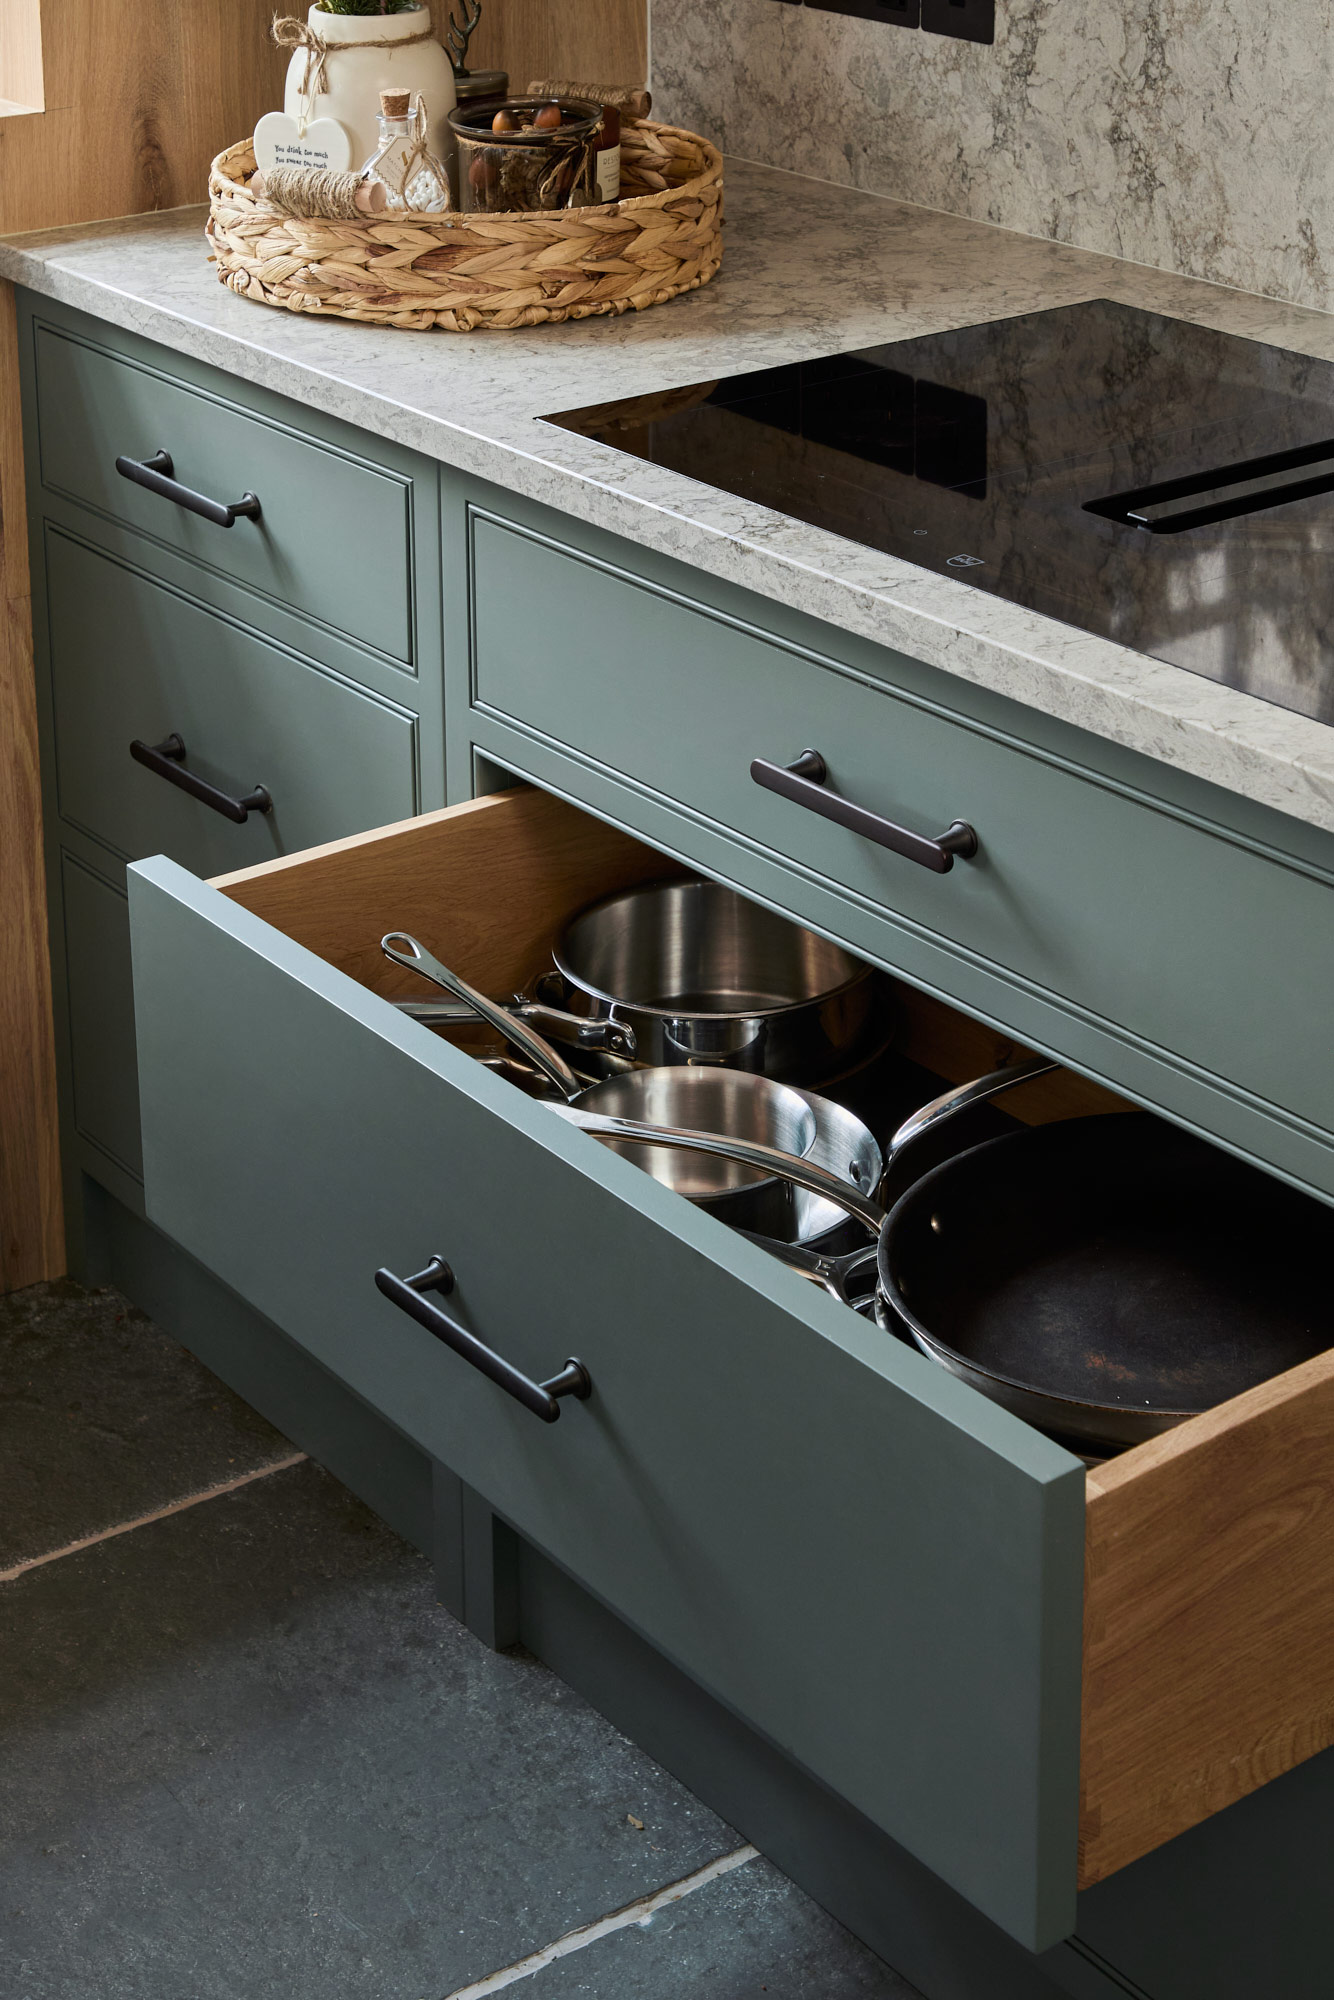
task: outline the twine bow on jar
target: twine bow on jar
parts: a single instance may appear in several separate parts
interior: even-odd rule
[[[273,41],[282,49],[305,49],[306,65],[300,93],[307,118],[316,96],[327,94],[327,63],[329,56],[345,48],[404,48],[435,38],[430,22],[414,34],[373,39],[358,39],[355,43],[329,42],[307,23],[294,17],[274,16],[271,29]]]
[[[412,204],[409,191],[416,175],[423,166],[434,164],[428,143],[428,117],[422,93],[418,92],[413,95],[408,116],[408,137],[411,145],[403,158],[401,170],[396,170],[397,189],[406,207],[411,208]]]

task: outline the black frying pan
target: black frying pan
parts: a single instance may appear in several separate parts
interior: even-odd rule
[[[1298,1364],[1334,1344],[1334,1210],[1152,1115],[1126,1112],[1019,1130],[954,1156],[916,1181],[881,1221],[875,1246],[836,1257],[769,1243],[774,1253],[852,1304],[875,1269],[880,1323],[907,1332],[925,1353],[1026,1420],[1082,1451],[1103,1454],[1137,1443]],[[1029,1061],[952,1091],[914,1115],[890,1142],[889,1156],[957,1112],[1055,1065]],[[874,1230],[875,1207],[863,1202],[852,1213]]]
[[[1334,1211],[1150,1114],[1083,1118],[1025,1130],[979,1146],[930,1171],[898,1200],[880,1235],[877,1257],[880,1299],[924,1351],[1020,1416],[1084,1449],[1114,1450],[1136,1443],[1298,1364],[1334,1344],[1330,1281],[1334,1263]]]

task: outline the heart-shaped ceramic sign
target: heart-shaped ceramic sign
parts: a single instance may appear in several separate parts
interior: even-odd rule
[[[277,111],[263,115],[256,125],[253,144],[257,165],[263,174],[282,167],[348,172],[351,168],[351,139],[342,124],[330,118],[320,118],[307,122],[303,131],[291,116]]]

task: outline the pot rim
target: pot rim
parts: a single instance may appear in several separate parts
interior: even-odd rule
[[[715,888],[724,887],[707,877],[672,877],[614,892],[583,909],[565,925],[550,952],[557,971],[578,991],[625,1016],[635,1014],[660,1021],[695,1020],[714,1022],[766,1021],[807,1008],[818,1008],[873,979],[875,969],[832,940],[822,940],[856,963],[857,969],[844,980],[819,992],[762,1009],[718,1010],[661,1006],[613,995],[572,971],[562,949],[570,932],[583,918],[606,906],[630,896],[696,882]],[[809,927],[784,918],[796,928],[818,937]]]

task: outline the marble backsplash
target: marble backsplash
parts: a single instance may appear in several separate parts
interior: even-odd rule
[[[651,0],[653,83],[658,114],[712,135],[728,152],[1039,236],[1320,308],[1334,308],[1334,0],[1011,0],[997,0],[997,42],[984,47],[773,0]]]

